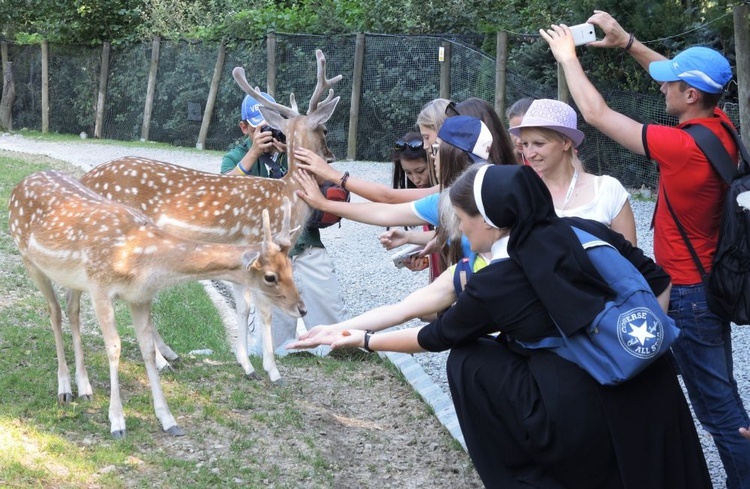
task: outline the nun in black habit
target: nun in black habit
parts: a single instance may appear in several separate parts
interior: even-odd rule
[[[617,386],[602,386],[576,365],[547,350],[525,350],[507,338],[532,341],[557,334],[555,323],[569,335],[590,323],[612,292],[596,271],[570,226],[574,225],[611,244],[639,269],[666,308],[671,281],[661,268],[621,236],[596,221],[557,217],[548,189],[529,166],[472,165],[450,188],[450,198],[474,252],[492,252],[493,262],[472,276],[455,304],[433,322],[423,327],[374,334],[356,329],[345,330],[326,342],[335,348],[347,346],[408,353],[451,350],[447,364],[447,374],[456,411],[470,455],[485,486],[490,488],[657,489],[711,488],[711,482],[691,414],[669,359],[663,356],[633,379]]]

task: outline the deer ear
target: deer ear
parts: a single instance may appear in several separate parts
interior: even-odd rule
[[[270,126],[274,128],[279,130],[286,135],[287,133],[288,120],[283,117],[278,113],[270,109],[260,106],[259,109],[265,120]]]
[[[336,97],[331,100],[324,103],[319,104],[316,110],[308,116],[308,124],[313,127],[323,124],[330,119],[336,106],[340,99],[340,97]]]
[[[242,263],[245,269],[248,270],[259,262],[260,252],[254,251],[247,251],[242,254],[241,260],[242,258]]]

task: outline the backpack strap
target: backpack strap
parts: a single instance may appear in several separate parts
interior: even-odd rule
[[[469,258],[462,258],[456,265],[454,272],[453,279],[454,288],[457,298],[465,288],[467,282],[473,272]]]
[[[722,179],[729,185],[738,174],[736,165],[721,141],[712,131],[702,124],[689,124],[682,129],[694,139],[696,144]],[[736,141],[736,132],[730,129],[730,133]]]

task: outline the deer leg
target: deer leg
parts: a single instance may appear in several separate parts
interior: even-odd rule
[[[39,269],[28,261],[24,260],[29,275],[42,293],[47,303],[51,327],[55,341],[58,366],[57,372],[58,380],[58,402],[61,404],[67,404],[73,400],[72,387],[70,375],[68,366],[66,362],[62,332],[62,315],[60,306],[58,302],[51,282],[47,276]]]
[[[145,365],[151,388],[155,413],[162,425],[164,431],[174,436],[184,436],[184,432],[178,425],[168,406],[161,386],[159,373],[155,363],[156,346],[154,341],[155,333],[151,319],[151,302],[136,304],[129,304],[139,346]]]
[[[248,324],[251,308],[251,295],[246,287],[236,284],[232,284],[232,292],[236,307],[237,330],[238,329],[235,347],[235,357],[245,373],[245,377],[252,380],[257,380],[258,377],[248,357],[247,341],[248,331]]]
[[[155,363],[159,372],[168,371],[173,371],[173,370],[168,360],[176,361],[179,357],[164,341],[154,326],[152,321],[153,340],[156,348],[155,351]]]
[[[105,292],[92,287],[91,292],[93,307],[101,328],[109,365],[110,383],[110,394],[109,417],[111,425],[111,434],[116,440],[126,437],[126,427],[119,386],[119,361],[121,353],[121,340],[116,327],[114,311],[112,301]]]
[[[75,357],[76,373],[75,373],[78,396],[81,399],[92,400],[93,396],[93,392],[84,362],[84,356],[80,331],[80,305],[81,291],[68,289],[66,293],[67,313],[70,325]]]
[[[273,342],[272,327],[271,323],[272,319],[272,305],[265,299],[258,298],[256,302],[260,315],[263,329],[262,333],[263,347],[263,368],[268,374],[271,381],[275,383],[281,383],[280,377],[281,377],[276,365],[274,351]]]

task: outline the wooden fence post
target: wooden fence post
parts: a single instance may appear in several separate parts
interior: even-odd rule
[[[41,74],[42,80],[41,88],[42,90],[41,96],[42,110],[42,133],[47,133],[49,130],[49,51],[48,40],[43,40],[42,45]]]
[[[347,155],[347,160],[352,160],[356,159],[358,121],[361,102],[361,98],[363,71],[365,51],[365,43],[366,39],[364,33],[359,33],[356,35],[352,90],[349,120]]]
[[[508,40],[508,36],[506,32],[498,32],[496,44],[496,70],[495,93],[495,110],[503,121],[505,110],[505,95],[507,79]]]
[[[276,41],[275,33],[272,32],[267,35],[267,83],[266,92],[273,97],[276,98]]]
[[[5,41],[0,41],[0,66],[2,69],[2,93],[0,93],[0,130],[4,130],[11,131],[13,126],[12,119],[12,110],[15,98],[15,86],[12,68],[12,64],[9,60],[8,49],[8,43]]]
[[[160,45],[160,36],[154,36],[152,42],[151,60],[149,74],[145,104],[144,108],[143,121],[141,135],[141,141],[148,141],[150,124],[153,107],[155,91],[156,79],[158,68]]]
[[[748,23],[748,17],[750,13],[750,7],[747,3],[742,5],[735,6],[733,10],[735,41],[736,65],[738,89],[738,95],[740,122],[740,128],[742,139],[746,144],[750,144],[750,39]]]
[[[216,63],[202,120],[196,148],[202,150],[205,146],[205,142],[213,114],[220,81],[224,65],[226,52],[226,47],[223,41],[220,44]]]
[[[99,89],[97,102],[95,122],[94,137],[99,139],[102,138],[104,111],[108,79],[109,65],[109,59],[111,46],[110,42],[103,42],[102,52]]]
[[[450,99],[451,93],[451,43],[448,41],[443,41],[441,47],[441,52],[439,56],[441,64],[440,87],[440,98]]]

